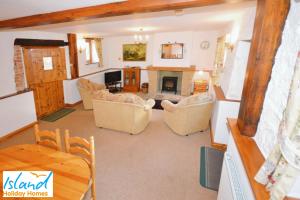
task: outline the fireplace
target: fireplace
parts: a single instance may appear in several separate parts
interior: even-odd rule
[[[161,92],[165,91],[177,93],[177,87],[178,77],[172,77],[166,76],[162,78],[162,88]]]
[[[193,90],[192,85],[196,69],[193,67],[153,67],[153,66],[147,68],[149,80],[149,94],[151,98],[155,98],[158,94],[162,92],[163,78],[164,77],[178,77],[177,82],[177,86],[176,91],[178,95],[185,96],[189,96]]]

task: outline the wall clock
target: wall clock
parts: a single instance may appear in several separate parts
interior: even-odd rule
[[[202,41],[200,45],[201,49],[208,49],[210,44],[209,43],[208,41]]]

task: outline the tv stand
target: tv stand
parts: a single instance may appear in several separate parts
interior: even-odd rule
[[[120,86],[122,86],[122,82],[120,81],[116,81],[118,82],[106,83],[106,88],[110,91],[108,92],[114,93],[122,91],[122,87]]]

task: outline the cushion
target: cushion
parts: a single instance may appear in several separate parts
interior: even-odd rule
[[[105,90],[98,90],[94,92],[93,91],[92,95],[94,99],[100,100],[104,100],[109,93],[109,91]]]
[[[178,104],[179,107],[195,104],[198,104],[210,101],[212,100],[212,97],[210,96],[206,93],[201,94],[200,92],[200,94],[196,94],[185,98],[181,100]]]
[[[128,103],[138,105],[145,107],[146,111],[147,109],[151,109],[154,106],[155,102],[153,99],[150,99],[146,101],[140,97],[134,94],[130,93],[123,93],[117,94],[109,93],[109,91],[105,90],[99,90],[94,92],[93,93],[93,98],[99,100],[111,101],[115,102]]]
[[[155,100],[153,99],[148,99],[145,104],[145,105],[144,109],[147,110],[148,110],[152,109],[155,104]]]

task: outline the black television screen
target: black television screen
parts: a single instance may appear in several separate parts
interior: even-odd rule
[[[121,71],[115,71],[113,72],[106,72],[105,75],[105,82],[106,84],[113,83],[119,81],[121,81]]]

